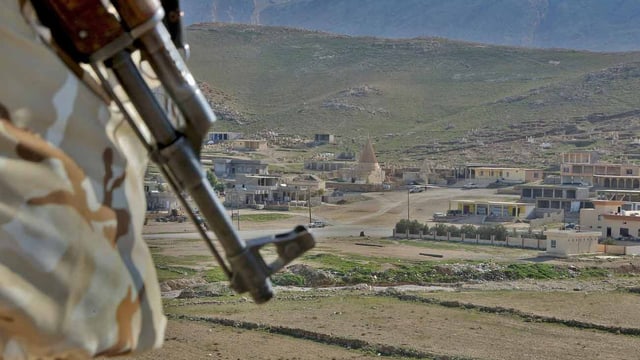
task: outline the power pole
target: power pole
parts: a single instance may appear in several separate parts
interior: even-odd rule
[[[306,189],[308,189],[308,197],[307,201],[309,216],[309,223],[313,222],[312,221],[311,204],[311,197],[310,186]]]
[[[407,229],[406,233],[407,235],[407,239],[409,238],[410,216],[410,189],[407,189]]]
[[[236,196],[237,214],[237,226],[238,232],[240,229],[240,196],[236,188]]]

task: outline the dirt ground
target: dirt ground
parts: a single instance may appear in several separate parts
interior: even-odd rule
[[[402,288],[393,292],[363,285],[354,288],[297,290],[279,289],[276,298],[258,307],[243,296],[166,300],[166,312],[170,315],[165,346],[135,359],[316,359],[423,358],[449,359],[637,359],[640,346],[640,317],[637,310],[640,306],[640,282],[636,274],[627,277],[586,280],[521,281],[456,284],[450,287]],[[472,260],[569,262],[538,257],[538,251],[485,246],[461,246],[445,243],[433,243],[426,249],[388,239],[364,238],[349,236],[320,237],[315,251],[401,259],[438,261]],[[313,208],[314,216],[337,227],[351,225],[392,226],[407,214],[407,192],[386,192],[366,195],[367,200],[345,205]],[[190,224],[149,223],[145,230],[154,252],[172,256],[197,257],[207,253],[203,242],[177,236],[191,232]],[[434,211],[447,211],[450,200],[458,198],[482,198],[492,194],[491,190],[438,189],[410,195],[410,215],[421,221],[428,221]],[[243,223],[244,230],[264,230],[285,228],[309,221],[305,213],[294,213],[291,218],[267,223]],[[599,266],[616,267],[627,266],[640,267],[640,259],[626,257],[593,261]],[[420,252],[438,253],[442,258],[425,258]],[[401,299],[397,293],[415,296],[413,300]],[[176,238],[153,236],[153,234],[175,234]],[[203,260],[198,266],[211,265],[211,260]],[[379,246],[361,246],[362,240]],[[584,266],[584,260],[575,260],[575,266]]]

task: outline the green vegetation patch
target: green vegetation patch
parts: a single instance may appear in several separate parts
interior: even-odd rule
[[[380,264],[363,257],[354,257],[346,258],[331,254],[322,253],[322,254],[307,255],[303,257],[304,260],[314,262],[320,264],[320,268],[344,275],[351,273],[361,273],[370,274],[380,268]]]
[[[511,280],[526,279],[554,279],[565,278],[569,276],[569,272],[567,268],[558,267],[547,264],[533,263],[535,264],[509,264],[504,271],[507,278]]]
[[[262,222],[276,221],[280,220],[284,220],[288,219],[293,216],[288,214],[270,213],[265,213],[263,214],[251,214],[241,215],[240,219],[241,221]]]
[[[228,279],[222,268],[221,268],[217,266],[211,268],[204,271],[203,278],[208,282],[216,282],[227,281]]]
[[[196,275],[197,271],[193,269],[177,266],[172,266],[156,265],[156,270],[159,282],[189,277]]]

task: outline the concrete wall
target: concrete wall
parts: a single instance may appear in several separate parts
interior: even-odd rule
[[[609,255],[640,255],[640,245],[636,246],[611,245],[602,244],[598,244],[598,251],[605,253]]]
[[[382,184],[363,184],[343,182],[326,182],[326,188],[332,188],[340,191],[357,192],[374,192],[383,191],[384,189]]]
[[[475,238],[465,238],[446,236],[438,236],[431,234],[415,234],[397,233],[392,229],[392,237],[400,239],[415,239],[441,241],[461,242],[467,244],[488,245],[541,250],[546,250],[548,240],[516,237],[508,237],[506,241],[490,240]],[[591,253],[605,253],[609,255],[640,255],[640,245],[636,246],[608,245],[602,244],[597,244]]]
[[[392,229],[393,237],[398,238],[422,239],[426,240],[445,241],[458,242],[470,244],[488,245],[512,247],[531,249],[545,250],[547,241],[535,239],[518,237],[507,237],[506,241],[482,239],[478,237],[470,238],[458,237],[454,237],[447,235],[443,236],[439,236],[432,234],[413,234],[397,233]]]
[[[627,255],[640,255],[640,246],[626,246],[625,253]]]
[[[625,253],[625,246],[615,245],[598,244],[598,251],[601,252],[605,253],[609,255],[624,255]]]

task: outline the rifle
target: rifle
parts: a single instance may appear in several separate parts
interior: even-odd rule
[[[231,220],[215,194],[200,165],[200,150],[204,137],[215,118],[210,107],[178,52],[178,47],[188,54],[188,48],[183,42],[180,19],[179,0],[110,0],[115,13],[105,6],[103,0],[51,0],[32,2],[43,25],[49,27],[56,44],[72,62],[89,64],[98,77],[103,88],[131,125],[168,182],[193,222],[197,224],[196,213],[187,200],[188,195],[197,206],[208,227],[213,230],[225,253],[225,261],[204,227],[197,225],[197,229],[230,281],[231,287],[239,293],[249,292],[256,303],[264,303],[273,296],[270,276],[315,245],[313,237],[303,225],[287,233],[243,241],[233,227]],[[174,123],[154,95],[132,58],[132,54],[137,51],[151,66],[155,74],[178,109],[182,120],[180,126]],[[278,258],[268,264],[259,252],[265,245],[275,245]],[[122,98],[108,81],[107,70],[112,73],[126,94],[126,98]],[[147,131],[138,123],[137,118],[142,120]],[[128,101],[133,105],[133,110],[124,104]],[[150,141],[143,135],[147,132],[151,135]]]

